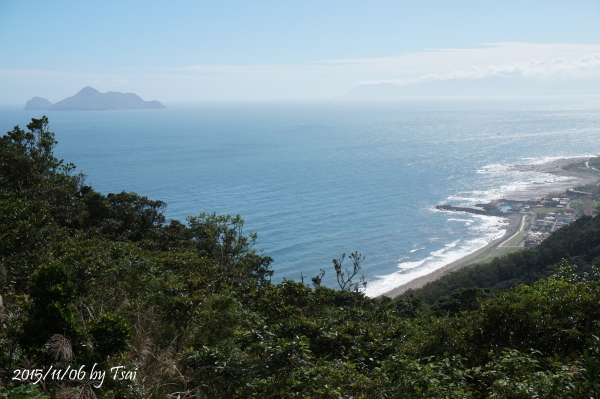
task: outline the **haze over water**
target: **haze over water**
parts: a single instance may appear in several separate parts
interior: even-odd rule
[[[267,103],[222,103],[166,104],[167,110],[96,112],[49,112],[50,126],[59,143],[54,152],[88,175],[87,182],[102,193],[130,191],[167,202],[166,217],[184,220],[186,216],[207,212],[239,214],[246,220],[245,232],[259,232],[258,247],[274,258],[275,280],[315,276],[321,268],[326,270],[325,285],[336,286],[330,259],[356,250],[367,257],[363,265],[369,282],[368,295],[375,295],[476,250],[500,234],[501,218],[437,212],[434,205],[447,202],[470,205],[501,197],[503,192],[527,188],[528,183],[548,181],[554,177],[506,171],[503,165],[533,163],[545,158],[592,155],[600,153],[600,97],[556,97],[519,99],[420,99],[364,102],[342,101]],[[23,128],[32,117],[41,117],[43,112],[21,111],[21,107],[1,106],[0,127],[6,132],[18,123]]]

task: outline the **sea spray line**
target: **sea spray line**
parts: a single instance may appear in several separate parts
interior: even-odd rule
[[[505,164],[501,163],[497,163],[489,164],[485,165],[476,171],[478,173],[495,173],[508,171],[512,171],[516,168],[520,166],[537,166],[542,165],[553,162],[559,160],[565,159],[569,160],[583,158],[589,158],[598,156],[598,154],[592,155],[570,155],[560,156],[540,157],[536,157],[532,158],[528,157],[521,158],[522,162],[516,163],[509,163]]]
[[[587,154],[585,155],[570,155],[560,156],[542,157],[532,158],[526,157],[520,159],[531,161],[523,163],[525,165],[539,165],[563,159],[571,159],[586,158],[590,158],[598,156],[598,154]]]
[[[444,247],[430,252],[430,254],[423,259],[413,261],[405,262],[398,264],[399,269],[393,273],[384,275],[376,275],[374,280],[368,283],[366,293],[368,296],[375,297],[407,283],[415,279],[431,273],[447,265],[483,248],[491,242],[501,237],[506,233],[504,228],[508,223],[505,218],[496,216],[478,215],[473,216],[479,223],[470,226],[469,230],[473,232],[474,238],[459,239],[444,245]]]
[[[534,189],[541,190],[556,189],[556,183],[562,182],[566,184],[573,182],[577,178],[565,176],[556,176],[548,173],[536,172],[531,172],[538,175],[525,180],[524,179],[504,184],[499,187],[492,188],[487,190],[473,190],[448,196],[444,202],[458,202],[458,205],[472,206],[479,203],[487,203],[503,197],[528,193]],[[529,172],[519,172],[519,177]]]
[[[407,270],[416,268],[424,264],[427,260],[431,258],[432,257],[428,257],[426,258],[421,260],[410,262],[403,262],[398,264],[398,267],[402,269],[403,270]]]

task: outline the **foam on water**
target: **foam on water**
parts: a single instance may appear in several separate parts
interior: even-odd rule
[[[527,158],[521,158],[525,161],[522,165],[540,165],[554,161],[562,159],[567,159],[588,158],[598,156],[597,154],[585,154],[583,155],[575,155],[555,156],[549,157]]]
[[[419,248],[415,248],[410,250],[409,253],[414,253],[422,250],[426,248],[425,247],[421,247]]]
[[[506,219],[499,217],[479,215],[473,215],[474,222],[470,227],[470,232],[469,236],[446,244],[441,248],[430,252],[428,256],[422,259],[402,262],[397,265],[399,270],[391,274],[375,276],[374,280],[369,282],[366,292],[367,296],[377,296],[409,282],[417,278],[431,273],[476,251],[486,246],[490,242],[503,236],[505,231],[504,228],[508,223]]]
[[[418,267],[424,264],[427,260],[427,258],[422,260],[413,262],[404,262],[399,264],[398,267],[404,270],[413,269]]]
[[[469,226],[475,221],[472,219],[466,219],[452,218],[448,218],[447,221],[452,221],[457,222],[464,223],[465,226]]]
[[[476,173],[481,174],[488,174],[505,172],[510,170],[512,166],[511,165],[497,164],[489,164],[491,165],[486,165],[476,171]]]
[[[529,157],[521,158],[522,161],[517,164],[502,164],[498,163],[485,165],[476,171],[476,173],[483,174],[490,174],[508,172],[514,170],[515,167],[520,166],[526,166],[531,165],[531,166],[547,164],[547,163],[563,159],[568,159],[587,158],[596,156],[598,155],[594,155],[587,154],[583,155],[572,155],[544,157],[539,157],[535,158]]]
[[[480,203],[487,203],[499,199],[517,196],[523,197],[530,193],[540,193],[551,191],[555,188],[577,184],[578,179],[574,177],[556,175],[548,172],[535,170],[531,171],[526,170],[522,167],[543,165],[561,159],[573,159],[589,157],[593,155],[571,155],[565,156],[530,158],[522,158],[522,162],[515,164],[492,164],[486,165],[477,170],[476,174],[485,175],[481,185],[487,185],[491,188],[457,193],[446,197],[445,202],[461,206],[473,206]]]

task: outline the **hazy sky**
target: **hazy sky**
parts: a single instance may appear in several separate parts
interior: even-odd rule
[[[524,0],[480,1],[311,1],[126,1],[54,1],[0,0],[0,103],[22,103],[34,96],[44,97],[53,102],[71,95],[88,85],[102,91],[135,92],[147,100],[173,101],[331,98],[343,95],[360,84],[388,82],[417,90],[443,82],[455,81],[456,94],[461,94],[461,85],[480,84],[481,95],[494,94],[494,87],[508,87],[516,94],[600,94],[600,1],[528,1]]]

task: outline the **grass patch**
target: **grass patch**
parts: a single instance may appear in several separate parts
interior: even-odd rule
[[[585,204],[585,200],[581,198],[577,198],[570,201],[570,205],[572,209],[576,210],[577,212],[582,213],[584,212],[585,207],[584,202]]]
[[[464,266],[478,264],[483,264],[491,262],[495,258],[514,252],[518,251],[523,249],[523,247],[510,246],[512,247],[496,247],[486,251],[480,255],[464,264],[460,266]]]
[[[522,241],[524,237],[527,233],[527,230],[525,229],[521,232],[520,232],[515,236],[505,243],[506,246],[516,246]]]
[[[519,232],[516,236],[513,237],[507,242],[503,245],[510,246],[516,246],[520,244],[523,240],[525,235],[526,235],[530,228],[534,215],[524,215],[526,216],[522,216],[525,218],[523,222],[523,231]]]
[[[501,247],[495,248],[487,258],[481,261],[481,263],[489,263],[495,258],[511,253],[522,250],[525,248],[523,247],[518,247],[515,246],[511,247]]]

